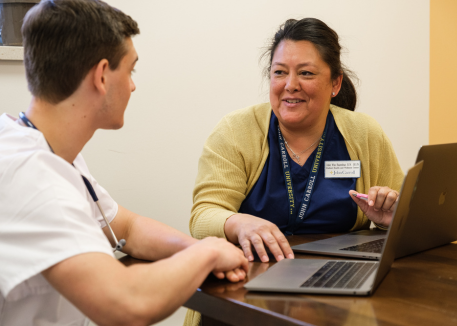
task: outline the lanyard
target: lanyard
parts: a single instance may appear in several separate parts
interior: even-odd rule
[[[81,174],[81,176],[87,189],[93,200],[95,202],[99,209],[103,218],[109,229],[114,241],[116,244],[115,248],[113,248],[113,252],[118,251],[122,251],[122,248],[125,246],[126,242],[123,238],[118,243],[118,241],[108,221],[100,204],[99,203],[98,198],[94,190],[89,181],[86,177]],[[20,119],[29,127],[38,130],[38,128],[27,118],[23,112],[19,112]],[[48,142],[48,146],[53,154],[54,152],[52,148]],[[75,169],[77,168],[72,164]]]
[[[307,181],[307,185],[300,209],[296,215],[295,210],[295,202],[291,171],[287,157],[287,153],[283,137],[278,124],[278,138],[285,183],[287,191],[289,204],[289,219],[285,234],[288,235],[292,235],[300,222],[303,221],[310,205],[311,196],[312,196],[321,161],[328,129],[328,117],[327,120],[324,131],[319,142],[313,164]]]

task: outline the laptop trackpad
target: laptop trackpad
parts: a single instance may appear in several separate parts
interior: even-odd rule
[[[262,288],[267,284],[270,289],[298,288],[311,276],[327,263],[327,260],[310,260],[290,259],[286,259],[278,263],[269,268],[267,272],[252,280],[248,284],[247,288],[251,290]]]

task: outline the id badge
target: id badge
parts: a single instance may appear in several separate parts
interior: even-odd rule
[[[360,160],[351,160],[347,161],[325,161],[325,178],[360,178],[361,165]]]

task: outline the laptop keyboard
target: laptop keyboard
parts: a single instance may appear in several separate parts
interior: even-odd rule
[[[360,288],[362,285],[376,267],[377,263],[371,262],[359,262],[329,261],[323,266],[305,282],[300,287],[323,288]]]
[[[361,252],[381,253],[385,239],[384,238],[376,240],[372,241],[361,244],[348,247],[340,249],[339,250],[355,251],[360,252]]]

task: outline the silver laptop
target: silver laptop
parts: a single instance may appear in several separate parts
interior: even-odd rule
[[[457,200],[457,175],[456,171],[457,161],[457,143],[450,144],[432,145],[424,146],[420,149],[416,162],[424,161],[424,165],[418,185],[418,189],[411,203],[410,215],[402,229],[402,234],[394,257],[398,258],[449,243],[457,239],[457,210],[455,204]],[[362,230],[331,238],[294,246],[292,248],[295,252],[320,254],[347,257],[379,260],[386,233],[379,230]]]
[[[401,229],[407,218],[410,207],[410,200],[413,196],[416,188],[416,182],[423,165],[421,161],[408,171],[402,186],[400,198],[387,234],[380,261],[356,261],[311,259],[285,259],[275,264],[262,274],[245,284],[245,288],[251,291],[286,292],[351,295],[368,295],[372,294],[389,270],[394,259],[396,247],[401,233]]]

